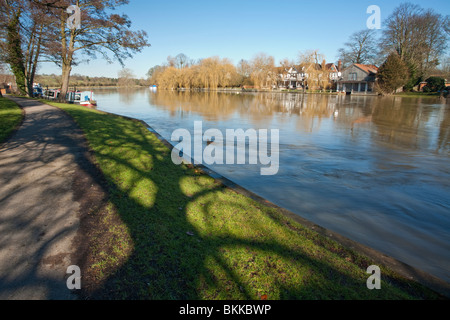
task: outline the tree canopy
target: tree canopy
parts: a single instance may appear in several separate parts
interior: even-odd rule
[[[77,0],[74,4],[80,9],[80,17],[81,25],[77,28],[70,28],[66,22],[72,14],[66,10],[73,2],[68,0],[0,0],[1,4],[0,9],[2,28],[0,35],[0,45],[5,53],[3,59],[9,64],[15,75],[17,84],[22,93],[26,93],[32,83],[37,65],[40,61],[53,61],[62,68],[61,97],[65,97],[68,88],[70,75],[73,65],[81,62],[83,58],[87,60],[95,58],[99,55],[108,62],[117,61],[124,66],[124,60],[131,57],[149,45],[146,32],[141,30],[135,31],[131,29],[131,21],[127,15],[115,13],[118,7],[128,4],[129,0]]]
[[[407,83],[409,75],[407,65],[403,62],[398,54],[394,52],[390,54],[384,63],[380,67],[377,74],[378,81],[377,85],[378,85],[380,91],[385,94],[390,94],[394,93],[401,88]]]
[[[408,3],[403,3],[397,7],[391,15],[387,18],[380,45],[382,52],[387,56],[392,52],[396,52],[402,61],[408,66],[410,75],[409,88],[411,88],[426,77],[435,67],[439,65],[442,57],[448,46],[448,33],[445,28],[448,28],[449,18],[433,11],[430,9],[424,9],[419,6]]]
[[[378,53],[377,45],[376,32],[374,29],[366,29],[354,33],[350,36],[349,40],[344,44],[344,47],[338,50],[339,54],[339,59],[341,60],[344,67],[348,66],[352,64],[374,64]]]

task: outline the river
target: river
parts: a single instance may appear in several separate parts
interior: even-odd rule
[[[450,103],[435,97],[390,97],[273,93],[200,93],[140,90],[94,90],[99,110],[142,119],[169,141],[175,129],[184,128],[194,133],[194,121],[202,121],[204,130],[215,128],[225,133],[225,129],[279,129],[279,170],[276,175],[262,176],[258,165],[212,165],[211,168],[227,178],[278,205],[330,230],[382,252],[450,283]]]

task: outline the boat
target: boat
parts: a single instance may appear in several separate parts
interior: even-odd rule
[[[83,106],[89,107],[93,107],[97,106],[97,102],[94,98],[94,93],[91,91],[69,91],[66,96],[66,100],[71,103],[74,103],[79,104]]]
[[[98,106],[97,105],[97,103],[94,97],[94,93],[91,91],[83,91],[82,93],[81,91],[80,97],[79,104],[83,106],[92,107]]]
[[[97,106],[97,102],[95,101],[84,101],[80,102],[80,105],[88,107],[93,107]]]
[[[59,98],[60,92],[60,90],[58,89],[47,89],[43,91],[43,93],[42,97],[45,99],[51,100],[55,100]]]
[[[39,98],[43,97],[44,92],[42,86],[38,83],[33,83],[33,97],[38,98]]]

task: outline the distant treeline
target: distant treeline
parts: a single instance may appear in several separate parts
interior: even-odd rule
[[[120,85],[118,78],[100,77],[92,77],[76,74],[75,74],[70,77],[69,87],[115,87]],[[44,74],[42,75],[36,75],[35,82],[39,83],[43,87],[56,88],[60,88],[62,83],[60,75],[51,74],[51,75]],[[134,86],[143,86],[147,85],[147,81],[142,79],[133,79]]]

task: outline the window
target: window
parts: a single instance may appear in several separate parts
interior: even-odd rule
[[[353,73],[349,73],[349,77],[348,80],[352,81],[356,81],[357,79],[357,73],[355,72]]]

